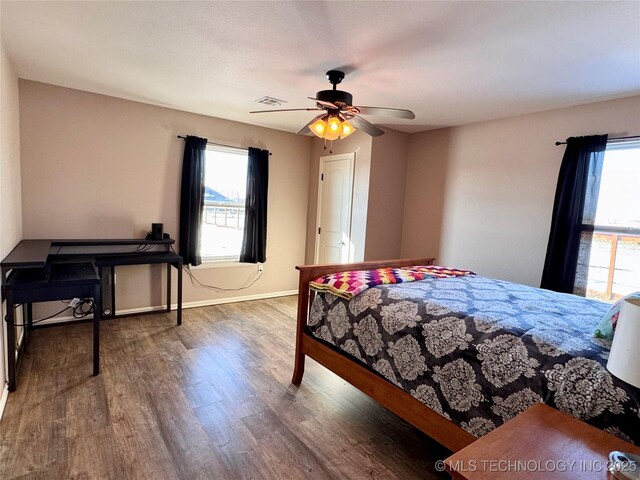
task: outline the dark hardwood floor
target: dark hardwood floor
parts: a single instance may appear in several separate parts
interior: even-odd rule
[[[18,390],[10,395],[0,426],[0,478],[43,479],[73,478],[78,479],[126,478],[175,479],[414,479],[449,478],[434,470],[434,461],[448,457],[449,452],[310,359],[300,388],[290,385],[293,361],[296,296],[184,310],[184,325],[175,327],[174,315],[162,314],[105,321],[101,325],[102,373],[97,377],[91,377],[91,327],[87,324],[41,329],[34,332],[18,375]]]

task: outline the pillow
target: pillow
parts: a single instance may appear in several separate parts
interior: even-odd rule
[[[640,292],[635,292],[633,293],[621,298],[613,304],[598,324],[594,332],[594,337],[612,340],[615,333],[616,325],[623,302],[627,299],[640,299]]]

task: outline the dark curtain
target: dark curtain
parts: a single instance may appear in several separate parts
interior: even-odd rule
[[[604,156],[608,135],[576,137],[567,139],[567,145],[560,169],[554,204],[551,228],[541,284],[543,288],[565,293],[586,294],[586,287],[591,243]]]
[[[248,152],[248,163],[246,197],[245,205],[246,209],[244,233],[242,247],[240,255],[240,262],[253,263],[262,263],[266,261],[267,210],[268,182],[268,169],[269,151],[249,147]]]
[[[200,238],[201,222],[204,200],[204,168],[207,139],[191,136],[186,136],[182,172],[180,204],[180,212],[179,253],[185,265],[198,265],[202,263],[200,252]]]

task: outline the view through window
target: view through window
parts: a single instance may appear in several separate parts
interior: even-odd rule
[[[207,146],[205,158],[205,183],[204,208],[202,220],[201,239],[201,255],[204,261],[238,261],[242,244],[245,216],[245,204],[247,173],[247,152],[241,150],[214,146]]]
[[[605,153],[596,213],[594,235],[591,246],[587,290],[587,297],[608,301],[613,301],[630,293],[640,290],[640,142],[612,143],[608,144]]]

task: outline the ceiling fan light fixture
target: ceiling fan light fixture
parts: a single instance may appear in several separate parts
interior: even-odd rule
[[[336,140],[341,137],[342,131],[342,120],[339,116],[334,114],[330,114],[327,120],[327,128],[323,136],[323,138],[330,141]]]
[[[341,126],[342,128],[342,132],[340,136],[341,139],[343,139],[355,132],[355,128],[353,128],[346,120],[344,121],[343,121]]]
[[[328,128],[322,138],[326,140],[333,141],[339,139],[341,135],[341,130],[339,127],[338,130],[333,130],[330,128]]]
[[[347,121],[342,119],[339,115],[331,114],[327,114],[315,120],[314,122],[310,124],[308,128],[319,138],[331,141],[341,138],[345,138],[356,130]]]
[[[328,129],[330,132],[340,133],[341,125],[341,120],[339,117],[335,116],[331,116],[328,121],[327,123]]]
[[[324,138],[325,131],[327,130],[327,125],[326,121],[322,118],[318,118],[315,122],[310,125],[309,127],[310,131],[320,138]]]

